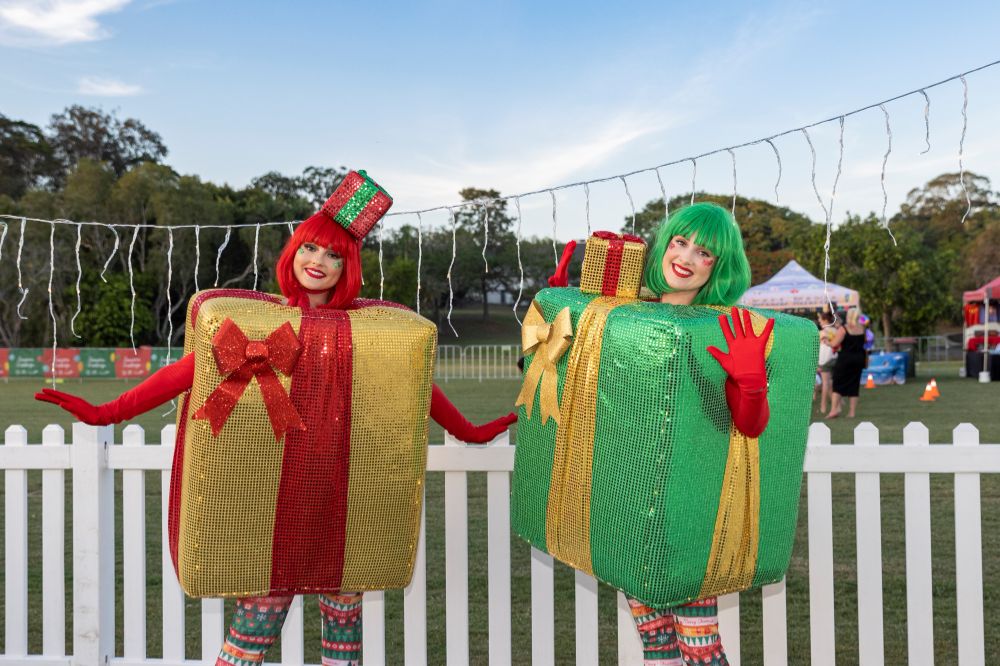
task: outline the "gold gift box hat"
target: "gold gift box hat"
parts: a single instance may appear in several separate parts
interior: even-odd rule
[[[217,289],[201,292],[189,301],[184,353],[195,353],[194,383],[180,404],[168,524],[170,549],[182,588],[192,597],[235,596],[394,589],[405,587],[411,578],[422,508],[429,410],[436,345],[435,325],[396,303],[359,299],[345,309],[301,308],[284,305],[280,296],[245,290]]]
[[[633,235],[616,233],[608,231],[596,231],[591,235],[586,244],[584,260],[580,280],[580,290],[585,293],[627,298],[638,298],[646,254],[646,243],[640,238]]]

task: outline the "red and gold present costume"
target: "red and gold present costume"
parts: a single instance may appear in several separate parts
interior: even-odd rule
[[[230,596],[376,590],[405,587],[411,576],[421,508],[436,333],[434,324],[403,308],[385,302],[359,300],[347,311],[284,307],[277,296],[241,290],[212,290],[199,293],[189,304],[184,352],[194,354],[194,384],[179,408],[169,523],[170,548],[181,585],[190,596]]]

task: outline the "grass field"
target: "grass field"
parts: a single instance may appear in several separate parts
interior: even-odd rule
[[[1000,384],[981,385],[971,379],[958,379],[955,364],[922,364],[917,382],[863,391],[857,419],[840,418],[830,422],[833,443],[850,443],[853,429],[862,419],[879,426],[883,443],[901,443],[903,427],[912,420],[927,424],[932,443],[950,443],[952,428],[965,421],[979,427],[982,443],[1000,443],[1000,420],[995,411],[1000,402]],[[953,477],[932,474],[932,533],[936,663],[955,663],[956,610],[955,601]],[[893,663],[906,653],[905,564],[902,475],[882,475],[883,580],[886,660]],[[856,664],[857,619],[856,552],[854,537],[854,480],[852,475],[833,475],[837,661]],[[469,481],[471,663],[487,663],[485,475],[471,473]],[[427,485],[429,641],[430,663],[444,663],[443,474],[430,474]],[[1000,536],[1000,474],[982,478],[983,549],[987,655],[1000,652]],[[807,534],[804,510],[800,512],[799,527],[788,577],[789,655],[792,664],[809,664],[809,632]],[[41,382],[22,380],[0,385],[0,424],[21,423],[29,430],[29,442],[40,442],[42,427],[53,422],[69,429],[72,420],[53,407],[31,400]],[[448,382],[441,386],[472,421],[483,421],[509,410],[518,389],[516,381],[461,381]],[[160,654],[160,587],[159,474],[147,474],[148,588],[150,657]],[[512,536],[514,663],[530,664],[530,602],[529,551],[525,543]],[[573,662],[573,572],[565,567],[556,567],[556,625],[560,663]],[[40,529],[33,529],[29,538],[30,645],[33,652],[41,649]],[[743,664],[761,664],[760,593],[741,596]],[[601,624],[601,663],[614,663],[615,650],[614,591],[601,585],[599,600]],[[387,593],[389,663],[401,663],[401,592]],[[83,383],[68,382],[61,387],[98,403],[110,399],[130,385],[121,381],[94,381]],[[318,617],[314,598],[306,598],[306,659],[318,663]],[[29,473],[29,514],[35,526],[40,522],[40,472]],[[197,657],[198,602],[188,602],[188,657]],[[943,397],[931,404],[918,401],[925,380],[934,375]],[[174,417],[162,418],[157,410],[135,420],[152,434]],[[431,442],[441,442],[440,429],[432,427]],[[120,552],[116,569],[121,576]],[[121,623],[121,603],[116,609]]]

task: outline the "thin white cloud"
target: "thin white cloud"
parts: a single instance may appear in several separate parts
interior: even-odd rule
[[[487,161],[458,159],[445,164],[435,160],[431,162],[431,171],[387,173],[385,179],[404,184],[393,193],[414,206],[458,203],[457,192],[465,186],[497,187],[505,195],[536,189],[541,186],[554,186],[571,181],[576,174],[596,168],[634,142],[664,129],[673,122],[669,118],[647,116],[626,112],[601,126],[590,130],[583,129],[571,139],[570,143],[549,143],[528,154],[520,153]]]
[[[57,45],[100,40],[109,37],[109,32],[99,22],[99,16],[121,10],[131,0],[0,0],[0,44],[11,46]]]
[[[111,97],[121,97],[138,95],[144,92],[140,86],[126,83],[113,79],[97,77],[83,77],[78,83],[78,87],[77,92],[87,95]]]

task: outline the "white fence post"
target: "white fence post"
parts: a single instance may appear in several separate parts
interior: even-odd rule
[[[595,578],[577,569],[575,573],[575,632],[576,666],[598,666],[599,637],[598,624],[598,583]]]
[[[858,634],[859,662],[862,666],[884,664],[882,569],[881,530],[880,477],[878,472],[855,474],[858,607]],[[855,446],[861,448],[876,448],[879,444],[879,434],[877,428],[869,422],[864,422],[855,427]]]
[[[788,660],[787,625],[786,583],[784,578],[777,583],[762,587],[763,635],[763,651],[768,666],[787,666]]]
[[[122,509],[123,589],[124,657],[143,661],[146,655],[146,532],[145,471],[141,469],[127,469],[122,471]],[[144,429],[134,424],[126,427],[123,432],[123,447],[142,447],[145,443]]]
[[[956,585],[958,632],[957,640],[959,665],[964,666],[985,664],[984,635],[980,477],[979,473],[956,473],[954,482],[955,502],[955,543]],[[959,447],[979,447],[979,431],[970,424],[961,424],[953,430],[954,446]]]
[[[27,507],[27,471],[22,469],[7,469],[5,473],[5,616],[6,654],[24,657],[27,653],[27,555],[28,516]],[[21,426],[9,426],[5,433],[5,447],[25,447],[27,443],[27,430]]]
[[[530,551],[531,559],[531,622],[532,664],[553,664],[555,659],[554,640],[554,564],[552,556],[542,552],[532,547]]]
[[[512,655],[511,630],[511,567],[510,544],[510,473],[506,471],[487,471],[488,582],[489,662],[491,666],[503,666],[511,663]],[[504,432],[492,446],[496,448],[509,448],[509,432]]]
[[[807,477],[808,544],[811,664],[815,666],[834,666],[836,651],[834,616],[832,496],[831,474],[826,472],[810,472]],[[808,444],[821,450],[830,448],[830,430],[823,424],[815,423],[810,426]]]
[[[47,469],[42,472],[43,495],[42,516],[43,546],[43,655],[48,656],[64,656],[65,652],[65,487],[65,471],[61,469]],[[43,430],[43,447],[65,447],[65,431],[60,425],[48,425]]]
[[[185,599],[175,573],[170,552],[168,524],[171,469],[161,471],[161,546],[162,604],[162,634],[163,656],[165,660],[182,660],[184,656],[185,614]],[[176,425],[167,425],[161,429],[160,446],[173,446],[175,442]]]
[[[446,661],[449,666],[463,666],[469,663],[468,610],[468,512],[467,473],[463,471],[445,471],[445,545],[446,579],[445,583],[446,613]],[[445,433],[445,446],[454,447],[461,446],[451,436]]]
[[[78,422],[73,424],[72,448],[71,455],[73,466],[73,604],[74,610],[73,633],[73,664],[81,666],[105,666],[114,652],[114,621],[115,617],[114,576],[114,474],[107,466],[107,448],[113,440],[113,427],[90,426]]]
[[[427,579],[426,568],[426,485],[425,483],[420,527],[414,566],[414,572],[410,584],[404,591],[404,645],[406,666],[427,666],[427,628],[426,583]]]
[[[904,479],[907,615],[908,661],[910,666],[932,666],[934,659],[931,530],[930,513],[931,509],[930,478],[928,473],[909,472],[905,474]],[[908,423],[903,432],[903,445],[918,453],[929,446],[929,430],[921,423]]]

